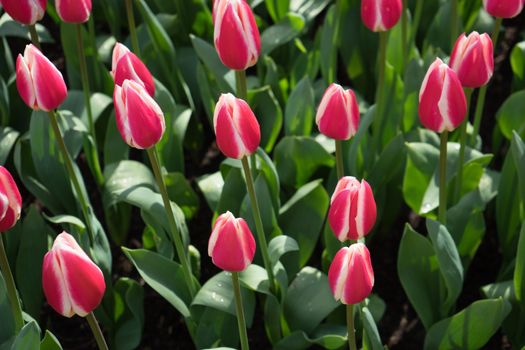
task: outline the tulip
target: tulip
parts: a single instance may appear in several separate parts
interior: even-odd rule
[[[252,234],[245,220],[241,218],[235,218],[231,212],[226,212],[218,217],[215,224],[209,240],[208,249],[208,254],[212,259],[213,263],[218,267],[224,270],[232,272],[240,272],[244,270],[250,265],[253,260],[256,248],[256,244]]]
[[[324,94],[317,112],[316,119],[316,123],[321,133],[335,140],[348,140],[357,133],[360,116],[358,104],[353,90],[344,90],[340,85],[333,83],[328,88]]]
[[[52,248],[44,257],[42,271],[42,280],[44,293],[48,302],[55,311],[66,317],[71,317],[76,314],[82,317],[86,316],[94,310],[100,303],[105,291],[105,284],[103,275],[100,269],[86,254],[71,235],[65,232],[58,235],[53,244]]]
[[[356,243],[348,247],[341,248],[335,256],[328,273],[329,284],[335,299],[340,300],[344,304],[349,305],[356,304],[364,300],[370,293],[374,284],[374,274],[370,258],[370,253],[366,246],[361,243]]]
[[[214,128],[219,149],[228,157],[238,159],[248,156],[255,152],[260,143],[260,126],[253,112],[244,100],[236,98],[231,94],[222,94],[216,106],[214,114]]]
[[[155,91],[155,87],[153,77],[148,69],[141,60],[124,45],[120,43],[117,43],[113,50],[112,63],[112,70],[111,75],[113,76],[116,85],[122,85],[126,79],[132,80],[144,86],[150,95],[154,97]]]
[[[15,20],[25,25],[34,25],[38,21],[42,19],[45,13],[46,5],[48,0],[2,0],[0,1],[6,13]]]
[[[213,8],[214,34],[214,43],[219,56],[224,65],[235,70],[244,70],[256,64],[259,56],[261,47],[259,31],[249,4],[244,0],[215,0]]]
[[[8,170],[4,167],[0,165],[0,232],[4,232],[12,228],[16,223],[20,217],[22,204],[22,200],[17,186]]]
[[[331,199],[331,204],[328,215],[329,224],[337,238],[342,242],[349,239],[356,240],[365,236],[370,232],[374,225],[376,220],[376,205],[371,187],[365,179],[360,182],[355,178],[350,176],[345,176],[339,180]]]
[[[522,10],[525,4],[525,1],[519,0],[483,0],[483,5],[486,11],[491,15],[495,17],[504,18],[511,18],[517,16]]]
[[[25,47],[24,55],[18,55],[16,66],[16,82],[17,88],[22,99],[29,107],[35,110],[51,111],[58,107],[67,97],[67,88],[61,73],[34,45],[30,44]]]
[[[364,25],[373,32],[378,32],[387,31],[397,24],[401,16],[403,8],[401,0],[361,0],[361,15]]]
[[[161,138],[165,130],[165,125],[164,114],[159,106],[142,85],[132,80],[125,80],[121,86],[116,85],[114,92],[114,102],[116,115],[117,125],[121,135],[124,140],[129,146],[140,149],[146,149],[151,147],[157,143]]]
[[[446,130],[451,132],[465,119],[467,106],[465,95],[460,81],[455,72],[438,58],[437,58],[434,63],[430,66],[423,81],[419,96],[419,116],[422,124],[427,128],[440,133]]]
[[[493,44],[489,35],[485,33],[480,35],[476,32],[472,32],[468,37],[463,34],[458,38],[454,47],[450,60],[449,65],[456,73],[463,86],[470,88],[477,88],[486,84],[492,76],[494,68],[493,49]]]
[[[55,0],[56,9],[58,14],[62,21],[69,23],[82,23],[87,22],[89,18],[91,13],[92,5],[92,0]]]

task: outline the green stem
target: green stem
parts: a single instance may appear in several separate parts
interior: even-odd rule
[[[346,307],[347,328],[348,330],[348,339],[349,349],[352,350],[357,350],[356,341],[355,330],[353,312],[353,305],[349,303]]]
[[[470,105],[471,97],[473,90],[469,88],[465,88],[465,93],[467,105],[467,110],[465,118],[460,127],[460,148],[458,162],[458,172],[455,187],[454,199],[454,203],[456,203],[460,200],[462,184],[463,172],[463,165],[465,156],[465,152],[467,137],[467,128],[469,117]]]
[[[146,150],[155,176],[156,181],[160,191],[165,209],[176,251],[182,267],[184,277],[188,286],[192,298],[194,297],[196,292],[191,270],[185,248],[184,248],[181,236],[176,224],[167,190],[162,176],[159,162],[157,152],[155,147],[152,147]]]
[[[327,77],[327,84],[330,84],[336,81],[337,71],[337,54],[336,54],[340,44],[340,37],[341,39],[340,32],[341,24],[343,13],[343,0],[336,0],[335,8],[334,21],[335,21],[334,28],[332,35],[331,42],[333,50],[335,50],[335,54],[331,55],[330,68],[329,66]]]
[[[447,184],[446,177],[447,155],[448,131],[443,131],[440,136],[440,157],[439,180],[439,209],[438,214],[439,220],[442,225],[446,225],[447,198]]]
[[[452,51],[453,48],[458,36],[458,31],[457,27],[458,21],[458,0],[451,0],[451,33],[450,31],[451,39],[451,45],[450,50]]]
[[[240,98],[246,101],[247,99],[247,87],[246,74],[244,70],[237,70],[235,71],[236,83],[236,91],[238,98]]]
[[[337,175],[338,179],[341,179],[344,175],[344,165],[343,156],[342,141],[340,140],[335,140],[336,152],[336,163]]]
[[[88,31],[89,43],[92,49],[93,60],[96,64],[97,63],[99,62],[99,58],[96,41],[96,34],[93,16],[90,16],[90,17],[87,23],[88,27]],[[101,86],[100,80],[101,81],[100,71],[97,69],[95,69],[94,76],[95,82],[95,86]]]
[[[30,35],[31,40],[34,45],[40,50],[41,50],[41,47],[38,34],[36,30],[36,25],[32,24],[34,25],[28,25],[28,28]]]
[[[94,336],[99,349],[102,350],[109,350],[103,334],[94,314],[91,311],[86,317],[86,318]]]
[[[376,152],[379,154],[381,150],[382,146],[383,113],[384,97],[384,85],[385,77],[386,59],[386,55],[388,40],[388,32],[379,32],[380,39],[379,46],[379,51],[377,64],[378,70],[378,79],[376,91],[376,114],[374,118],[375,129],[374,131],[376,139]]]
[[[409,51],[411,50],[413,45],[415,45],[415,44],[417,33],[421,19],[422,15],[423,5],[423,1],[421,0],[417,0],[416,3],[414,18],[412,23],[412,27],[410,32],[409,43],[409,47],[410,47]]]
[[[484,104],[486,96],[488,85],[488,83],[479,89],[478,97],[476,107],[474,119],[474,128],[472,138],[470,144],[474,146],[476,142],[476,138],[479,133],[484,107]],[[500,30],[502,22],[502,18],[496,18],[496,20],[493,31],[491,36],[493,44],[494,50],[496,49]]]
[[[403,66],[403,72],[406,67],[408,63],[408,50],[409,44],[407,40],[408,40],[408,18],[407,14],[408,10],[407,4],[407,0],[403,0],[402,25],[402,44]]]
[[[265,235],[261,217],[258,203],[255,191],[254,184],[248,161],[246,156],[241,160],[246,180],[246,185],[252,206],[252,210],[256,227],[256,230],[258,241],[259,246],[263,260],[264,266],[267,272],[271,290],[275,293],[277,291],[272,267]]]
[[[238,272],[231,272],[232,280],[235,298],[237,319],[238,323],[239,334],[241,343],[241,350],[248,350],[249,348],[247,332],[244,313],[240,286]]]
[[[90,211],[88,203],[81,188],[78,178],[73,166],[73,162],[70,156],[61,133],[58,123],[55,111],[49,111],[48,114],[52,128],[65,164],[66,170],[72,183],[80,203],[82,214],[83,214],[90,241],[90,245],[92,246],[94,241],[94,232],[89,214]]]
[[[135,54],[140,57],[140,48],[137,34],[133,8],[132,1],[133,0],[125,0],[126,9],[128,21],[128,25],[131,39],[132,47]]]
[[[0,231],[0,269],[4,277],[6,285],[8,297],[11,305],[13,316],[15,320],[16,334],[22,328],[24,324],[21,306],[18,297],[17,293],[14,279],[11,271],[4,246],[2,233]]]

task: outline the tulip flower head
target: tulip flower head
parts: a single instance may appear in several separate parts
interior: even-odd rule
[[[249,4],[244,0],[215,0],[213,8],[214,34],[214,43],[219,56],[224,65],[235,70],[244,70],[256,64],[261,51],[260,36],[259,31],[252,11]]]
[[[6,13],[16,21],[22,24],[27,25],[34,25],[36,22],[41,20],[44,16],[47,3],[47,0],[1,0],[0,3],[3,7]]]
[[[114,92],[114,101],[117,126],[122,137],[129,146],[140,149],[146,149],[151,147],[157,143],[162,137],[165,130],[165,124],[164,115],[160,107],[147,91],[144,86],[132,80],[125,80],[121,86],[116,85]]]
[[[463,34],[456,41],[450,60],[449,65],[456,73],[463,86],[470,88],[478,88],[486,84],[492,76],[494,68],[493,49],[493,44],[489,35],[485,33],[481,35],[476,32],[472,32],[468,37]]]
[[[20,217],[22,205],[22,200],[17,186],[13,178],[9,172],[4,166],[0,166],[0,233],[4,232],[12,228],[16,223]]]
[[[364,300],[370,293],[374,284],[374,274],[371,262],[369,251],[365,245],[361,243],[356,243],[348,247],[341,248],[335,256],[328,273],[329,284],[335,299],[347,305],[356,304]]]
[[[57,236],[50,251],[44,256],[42,274],[43,291],[50,306],[57,312],[66,317],[71,317],[76,314],[82,317],[84,317],[95,309],[100,303],[105,291],[105,281],[101,270],[87,255],[77,243],[74,237],[65,232]]]
[[[150,72],[143,62],[123,44],[117,43],[114,48],[112,58],[112,70],[111,74],[114,79],[116,85],[122,85],[125,80],[132,80],[144,86],[150,95],[154,97],[155,91],[155,87],[153,78]]]
[[[483,0],[483,5],[486,11],[491,15],[495,17],[506,18],[512,18],[520,14],[525,4],[525,1],[519,0]]]
[[[340,85],[333,83],[328,88],[324,94],[317,112],[316,119],[316,123],[321,133],[333,139],[340,140],[348,140],[357,133],[360,117],[358,104],[355,95],[352,90],[344,90]]]
[[[241,218],[235,218],[231,212],[226,212],[218,217],[215,224],[209,240],[208,249],[208,254],[212,259],[213,263],[218,267],[224,270],[232,272],[237,272],[244,271],[250,265],[253,260],[256,248],[256,244],[252,234],[245,220]]]
[[[58,14],[62,21],[69,23],[83,23],[89,20],[92,8],[92,0],[55,0],[56,9]]]
[[[376,205],[371,187],[365,179],[360,182],[355,178],[350,176],[345,176],[339,180],[335,190],[331,198],[331,204],[328,215],[329,224],[337,238],[344,243],[347,239],[356,240],[365,236],[369,233],[375,224],[376,218]]]
[[[228,157],[237,159],[241,159],[245,156],[248,156],[255,152],[260,143],[260,126],[253,112],[244,100],[236,98],[231,94],[222,94],[215,108],[214,117],[213,121],[217,144],[222,153]]]
[[[397,24],[401,16],[403,8],[401,0],[361,0],[361,15],[364,25],[373,32],[387,31]]]
[[[31,44],[26,46],[23,56],[18,54],[16,65],[16,83],[18,91],[22,99],[28,106],[34,110],[50,111],[55,109],[67,98],[67,88],[61,73],[34,45]]]
[[[419,115],[421,123],[427,128],[440,133],[446,130],[452,131],[461,124],[465,117],[467,108],[466,103],[466,98],[460,81],[455,72],[438,58],[437,58],[429,68],[423,81],[419,96]]]

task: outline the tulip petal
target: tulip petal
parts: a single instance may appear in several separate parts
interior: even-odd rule
[[[55,0],[56,8],[59,16],[64,22],[73,23],[84,23],[89,19],[92,7],[92,0]]]
[[[329,224],[337,239],[343,242],[347,240],[350,229],[350,227],[352,204],[351,198],[352,192],[348,188],[338,193],[338,194],[332,202],[329,211],[328,216]]]
[[[524,5],[524,1],[514,0],[483,0],[483,4],[487,12],[491,15],[496,17],[505,18],[512,18],[518,15],[522,10]]]
[[[228,3],[222,17],[217,17],[214,35],[214,42],[220,58],[223,63],[229,68],[237,70],[243,70],[248,67],[250,61],[248,45],[244,37],[243,27],[240,19],[233,7],[233,3]]]
[[[22,200],[17,186],[13,178],[6,168],[0,165],[0,192],[7,200],[8,205],[1,217],[0,222],[0,232],[4,232],[8,230],[13,227],[20,217],[22,204]]]
[[[238,98],[234,106],[233,117],[233,122],[239,134],[239,138],[243,144],[246,151],[244,155],[249,155],[255,152],[260,143],[260,126],[253,112],[245,101]]]
[[[237,219],[237,226],[238,234],[240,241],[241,250],[243,253],[244,260],[244,264],[245,268],[250,265],[253,260],[255,253],[256,249],[256,245],[255,240],[245,220],[241,218]]]
[[[22,99],[30,108],[34,109],[38,108],[36,101],[36,95],[33,84],[30,71],[22,55],[18,55],[16,65],[16,84],[19,94]]]
[[[232,118],[230,116],[229,106],[224,104],[222,105],[217,104],[215,115],[215,129],[217,145],[223,154],[231,158],[238,159],[242,158],[242,154],[244,153],[244,146],[240,137],[234,126]]]
[[[133,141],[130,129],[128,117],[126,110],[126,97],[123,90],[121,86],[116,85],[115,88],[113,98],[114,102],[117,127],[124,141],[129,145],[133,145]]]
[[[369,184],[364,180],[363,180],[360,187],[359,192],[357,196],[356,215],[355,217],[357,238],[350,238],[355,239],[361,238],[368,234],[371,230],[375,224],[376,220],[376,205],[372,190]]]
[[[227,220],[222,227],[217,237],[215,245],[211,255],[213,263],[220,268],[227,271],[238,272],[245,270],[245,257],[241,247],[237,230],[235,223],[235,220]]]
[[[349,249],[348,247],[343,247],[338,251],[333,260],[331,264],[329,269],[328,274],[329,285],[331,289],[334,296],[335,300],[340,300],[342,297],[346,280],[348,273],[348,261],[349,257],[348,253]]]
[[[132,80],[142,85],[146,89],[150,96],[154,96],[155,92],[155,87],[152,75],[142,61],[133,53],[130,52],[121,57],[116,66],[116,70],[114,72],[115,85],[122,85],[126,79]]]
[[[345,304],[357,304],[364,300],[370,293],[374,284],[374,273],[373,271],[369,252],[365,245],[361,243],[357,243],[350,246],[349,250],[348,273],[341,298],[341,301]]]
[[[58,107],[67,98],[67,89],[61,72],[37,49],[31,46],[30,55],[28,59],[31,67],[31,75],[36,97],[36,103],[41,110],[50,111]]]
[[[28,25],[32,25],[43,18],[45,12],[46,4],[47,0],[2,0],[1,3],[5,11],[15,20],[23,24]]]
[[[443,73],[439,66],[443,63],[440,59],[436,59],[436,61],[430,66],[422,84],[420,92],[419,114],[422,124],[427,128],[441,133],[444,129],[443,124],[443,118],[440,109],[438,105],[440,101],[443,90]]]
[[[3,221],[4,218],[9,207],[8,199],[7,196],[0,192],[0,222]]]
[[[74,314],[67,288],[60,267],[60,261],[55,251],[50,251],[44,256],[42,270],[43,270],[42,275],[43,276],[42,283],[43,291],[50,306],[58,313],[66,317],[72,317]]]

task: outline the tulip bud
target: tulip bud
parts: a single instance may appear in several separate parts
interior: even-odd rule
[[[453,131],[464,119],[466,115],[466,98],[460,81],[455,72],[438,58],[437,58],[434,63],[430,66],[423,81],[419,96],[419,116],[422,124],[427,128],[440,133],[446,130]]]
[[[124,80],[122,87],[116,84],[114,92],[114,101],[117,125],[120,133],[125,142],[132,147],[140,149],[146,149],[151,147],[157,143],[162,137],[165,130],[165,125],[164,114],[159,106],[142,85],[132,80]]]
[[[365,236],[370,232],[374,225],[376,220],[376,205],[371,187],[364,179],[361,183],[355,178],[350,176],[345,176],[339,180],[331,199],[331,204],[328,215],[329,224],[338,239],[343,242],[349,239],[356,240]]]
[[[209,240],[208,249],[208,254],[212,259],[213,263],[218,267],[224,270],[232,272],[239,272],[244,270],[250,265],[253,260],[256,248],[256,244],[252,234],[245,220],[241,218],[236,219],[231,212],[228,211],[217,218]]]
[[[344,90],[340,85],[333,83],[328,88],[324,94],[318,109],[316,117],[316,123],[321,133],[333,139],[340,140],[348,140],[357,133],[360,117],[358,104],[355,95],[352,90]]]
[[[16,223],[20,217],[22,204],[22,200],[17,186],[13,178],[9,172],[4,166],[0,166],[0,233],[11,229]]]
[[[56,9],[59,16],[63,22],[72,23],[83,23],[89,20],[92,8],[92,0],[55,0]]]
[[[483,5],[486,11],[491,15],[495,17],[506,18],[511,18],[517,16],[522,10],[525,4],[525,1],[519,0],[483,0]]]
[[[468,37],[463,34],[458,38],[454,47],[450,60],[449,65],[456,73],[463,86],[471,88],[478,88],[486,84],[492,76],[494,68],[493,49],[492,41],[489,35],[485,33],[480,35],[476,32],[472,32]]]
[[[364,25],[369,29],[374,32],[387,31],[397,24],[401,16],[403,10],[402,1],[400,0],[361,0],[361,15]]]
[[[214,43],[219,56],[224,65],[235,70],[244,70],[256,64],[260,53],[260,34],[251,9],[249,4],[244,0],[215,0],[213,8],[214,34]]]
[[[260,143],[260,126],[253,112],[244,100],[236,98],[231,94],[222,94],[215,108],[214,117],[214,128],[216,136],[217,144],[222,153],[228,157],[238,159],[248,156],[255,152]]]
[[[371,262],[369,251],[365,245],[361,243],[356,243],[348,247],[341,248],[336,255],[329,269],[328,276],[330,287],[334,296],[335,300],[341,300],[342,303],[347,305],[352,304],[357,304],[364,300],[370,293],[374,284],[374,274]]]
[[[111,74],[115,80],[115,84],[121,86],[126,79],[132,80],[144,86],[150,95],[154,97],[155,91],[155,87],[153,77],[148,69],[141,60],[124,45],[120,43],[117,43],[113,50],[112,63],[112,70]]]
[[[53,309],[60,314],[66,317],[71,317],[76,314],[83,317],[93,311],[100,303],[105,291],[105,281],[101,270],[86,254],[70,234],[63,232],[57,236],[50,251],[43,258],[42,276],[43,290],[48,302]]]
[[[38,21],[42,19],[45,13],[46,6],[47,4],[47,0],[2,0],[0,1],[6,13],[16,21],[25,25],[34,25]]]

